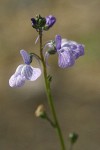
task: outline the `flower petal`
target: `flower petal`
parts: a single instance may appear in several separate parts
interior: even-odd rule
[[[33,28],[36,24],[36,22],[35,18],[31,18]]]
[[[20,53],[22,57],[25,64],[29,65],[30,63],[30,57],[28,53],[24,50],[20,50]]]
[[[76,43],[78,42],[73,41],[63,40],[62,43],[62,47],[66,47],[70,49],[72,51],[73,55],[75,58],[76,59],[81,56],[84,55],[84,45],[80,44]]]
[[[36,80],[41,74],[41,70],[39,68],[35,68],[31,67],[33,71],[32,75],[29,80],[32,81]]]
[[[21,71],[24,65],[22,64],[18,66],[15,72],[16,77],[18,74],[21,74]]]
[[[79,44],[75,52],[76,52],[76,59],[80,56],[84,55],[84,48],[85,46],[81,44]],[[77,55],[78,55],[78,56],[77,57]]]
[[[9,80],[9,85],[12,87],[16,87],[16,78],[14,74],[13,74]]]
[[[68,42],[68,40],[66,39],[62,39],[61,43],[61,47],[63,47],[67,46]]]
[[[33,67],[29,65],[25,65],[22,70],[21,73],[22,76],[25,76],[26,79],[29,80],[33,81],[37,79],[41,74],[41,70],[38,68],[33,68]]]
[[[25,76],[25,77],[28,81],[32,75],[33,71],[30,65],[24,65],[24,66],[21,71],[21,75],[24,76]]]
[[[56,18],[54,16],[50,15],[46,17],[46,24],[48,27],[48,28],[52,27],[55,22],[56,22]]]
[[[76,59],[83,55],[84,55],[84,46],[81,44],[79,44],[73,41],[70,41],[69,45],[71,50],[72,50],[73,55],[75,58]]]
[[[72,66],[75,62],[75,58],[73,56],[72,52],[67,48],[64,49],[64,48],[58,51],[59,58],[58,56],[58,63],[59,67],[64,68],[66,68]]]
[[[56,48],[58,51],[61,47],[61,40],[62,40],[60,35],[56,35],[55,40],[56,44]]]
[[[20,87],[24,85],[25,83],[25,77],[23,77],[20,75],[19,74],[16,78],[16,87]]]
[[[17,75],[15,74],[13,74],[9,80],[9,85],[12,87],[19,87],[23,86],[25,82],[25,78],[20,75],[15,76]]]

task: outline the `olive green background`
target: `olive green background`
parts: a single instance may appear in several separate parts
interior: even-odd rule
[[[1,0],[0,3],[0,150],[59,150],[61,149],[58,138],[53,128],[44,120],[35,117],[34,113],[36,108],[40,104],[44,104],[47,110],[48,114],[50,113],[48,105],[44,88],[43,75],[38,79],[34,82],[27,82],[23,87],[19,88],[10,88],[8,82],[10,77],[14,72],[17,66],[23,63],[22,59],[19,52],[22,49],[39,54],[39,44],[35,45],[34,42],[38,35],[36,31],[31,27],[31,23],[30,18],[35,17],[36,14],[40,14],[43,16],[47,16],[50,14],[54,15],[57,19],[57,21],[53,28],[43,34],[43,39],[44,43],[49,40],[54,39],[56,34],[60,34],[64,38],[76,41],[85,45],[85,56],[78,59],[73,67],[66,69],[62,69],[58,67],[57,62],[57,55],[49,57],[49,65],[48,70],[53,77],[52,86],[52,91],[54,99],[54,103],[63,133],[65,141],[67,147],[69,146],[68,135],[69,133],[74,131],[79,134],[79,138],[77,142],[74,147],[74,150],[100,150],[100,0],[35,0]],[[38,67],[39,67],[36,61],[33,61],[32,65]]]

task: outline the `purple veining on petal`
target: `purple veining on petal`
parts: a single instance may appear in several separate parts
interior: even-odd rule
[[[26,79],[29,80],[30,80],[30,79],[32,75],[33,71],[30,65],[25,65],[22,69],[21,74],[23,77],[24,75]]]
[[[25,83],[25,78],[20,75],[19,74],[16,78],[16,87],[20,87],[24,85]]]
[[[75,61],[75,57],[74,59],[72,52],[67,48],[62,48],[62,49],[58,51],[58,63],[59,67],[64,68],[70,67],[70,66],[74,65]]]
[[[86,47],[82,44],[79,44],[80,54],[80,56],[84,55],[84,47]]]
[[[62,47],[67,47],[72,51],[73,55],[75,58],[76,59],[81,56],[84,55],[84,45],[80,44],[78,44],[78,43],[74,41],[72,41],[68,40],[70,41],[66,40],[65,42],[65,39],[62,43]]]
[[[26,79],[32,81],[36,80],[41,74],[41,70],[38,68],[33,68],[33,67],[29,65],[25,65],[22,70],[21,73],[21,75],[25,76]]]
[[[9,80],[9,85],[12,87],[20,87],[24,85],[26,79],[24,75],[21,74],[23,67],[27,65],[19,65],[16,70],[14,74],[13,74]]]
[[[28,53],[24,50],[20,50],[20,53],[23,59],[25,64],[29,65],[30,63],[30,57]]]
[[[59,50],[61,47],[61,36],[60,35],[56,35],[55,40],[56,45],[56,49]]]
[[[41,72],[41,70],[37,68],[32,68],[34,67],[30,66],[30,57],[26,51],[25,50],[21,50],[20,52],[25,63],[26,64],[22,64],[18,66],[14,74],[10,77],[9,81],[9,85],[12,87],[20,87],[24,85],[26,79],[27,80],[34,81],[35,80],[40,76]]]
[[[13,74],[9,80],[9,85],[12,87],[19,87],[23,86],[25,82],[25,78],[21,77],[21,75],[19,75]]]
[[[75,59],[76,59],[81,56],[84,55],[84,45],[80,44],[76,43],[78,42],[68,40],[66,39],[62,39],[60,35],[56,35],[55,40],[55,42],[54,43],[50,42],[46,44],[46,48],[48,45],[48,48],[55,47],[56,47],[56,51],[52,51],[52,49],[50,50],[49,48],[45,53],[45,57],[44,55],[47,64],[49,55],[54,54],[57,52],[58,54],[58,63],[59,67],[64,68],[70,67],[70,66],[74,65],[75,61]]]
[[[33,69],[31,77],[28,79],[31,81],[35,81],[41,74],[41,70],[39,68],[35,68],[31,67],[32,71]]]
[[[16,78],[14,74],[10,77],[9,81],[9,85],[12,87],[16,87]]]
[[[48,28],[52,27],[55,22],[56,22],[56,18],[54,16],[50,15],[46,17],[46,24],[48,27]]]
[[[24,65],[25,64],[22,64],[18,66],[15,72],[15,75],[21,74],[21,71]]]
[[[69,47],[72,51],[73,55],[75,58],[76,59],[83,55],[84,55],[84,46],[73,41],[70,41],[69,43]]]

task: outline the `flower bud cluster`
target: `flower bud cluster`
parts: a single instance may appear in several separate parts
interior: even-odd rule
[[[36,29],[36,30],[40,29],[44,27],[46,23],[46,20],[43,16],[42,18],[39,14],[39,16],[36,16],[36,18],[31,18],[32,23],[32,27]]]
[[[39,15],[40,16],[36,16],[36,18],[31,18],[32,23],[32,27],[36,29],[37,31],[41,30],[41,31],[45,30],[46,31],[53,26],[53,25],[56,21],[56,18],[54,16],[50,15],[46,17],[42,17]]]

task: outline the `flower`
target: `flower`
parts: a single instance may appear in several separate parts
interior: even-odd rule
[[[36,29],[38,32],[41,28],[42,32],[44,30],[48,31],[47,30],[53,26],[56,21],[56,18],[54,16],[50,15],[46,17],[42,17],[39,15],[40,16],[36,16],[36,18],[31,18],[32,23],[32,27]]]
[[[46,17],[46,24],[44,30],[47,30],[53,26],[56,21],[56,18],[54,16],[50,15]]]
[[[78,42],[68,40],[66,39],[62,39],[60,35],[56,35],[56,36],[54,41],[51,41],[46,44],[44,50],[47,47],[49,47],[48,51],[46,51],[45,55],[46,63],[50,54],[53,54],[57,53],[58,55],[58,66],[62,68],[66,68],[71,66],[74,65],[76,59],[83,55],[84,55],[84,45],[80,44],[76,43]]]
[[[34,81],[35,80],[41,75],[41,70],[38,68],[34,68],[30,65],[31,61],[30,56],[25,50],[21,50],[20,53],[23,59],[25,64],[22,64],[18,66],[15,72],[11,77],[9,80],[9,85],[12,87],[20,87],[24,85],[26,80]]]

